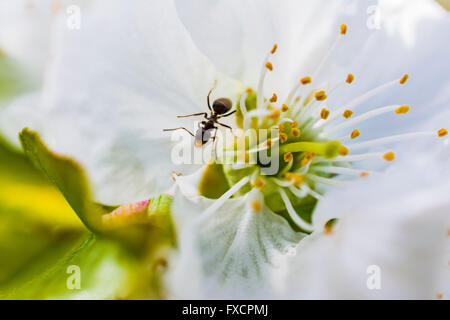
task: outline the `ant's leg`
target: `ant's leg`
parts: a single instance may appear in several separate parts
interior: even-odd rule
[[[210,95],[215,88],[217,84],[217,80],[215,80],[213,87],[212,87],[207,96],[207,103],[208,107],[211,112],[212,114],[213,112],[213,111],[210,104]]]
[[[215,160],[217,160],[217,148],[216,137],[218,129],[218,127],[214,127],[215,130],[214,135],[212,138],[213,142],[213,146],[214,150]]]
[[[235,113],[237,110],[235,110],[226,114],[220,115],[218,118],[226,117],[231,115]]]
[[[180,130],[180,129],[184,130],[190,134],[191,136],[195,137],[194,134],[184,127],[178,127],[180,128],[167,129],[163,129],[163,131],[171,131]]]
[[[199,113],[191,114],[187,115],[177,116],[177,118],[182,118],[194,116],[198,116],[202,115],[206,117],[207,115],[207,113],[203,112]]]
[[[231,132],[234,136],[233,131],[232,127],[229,126],[219,122],[215,122],[218,124],[229,129],[230,129]]]

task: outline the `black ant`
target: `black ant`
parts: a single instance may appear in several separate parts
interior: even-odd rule
[[[215,141],[218,128],[215,124],[217,124],[227,128],[232,132],[232,128],[229,126],[219,122],[218,119],[229,116],[235,113],[236,110],[229,112],[232,107],[232,101],[227,98],[222,98],[216,99],[211,108],[210,101],[210,95],[214,88],[209,91],[207,98],[207,104],[210,111],[211,115],[206,112],[197,113],[188,115],[178,116],[176,118],[182,118],[194,116],[199,116],[203,115],[206,121],[202,121],[198,123],[198,128],[195,135],[190,131],[184,127],[180,127],[171,129],[163,129],[163,131],[173,131],[181,129],[186,131],[195,138],[194,145],[197,147],[201,147],[204,145],[212,138],[213,142]],[[214,134],[211,138],[211,130],[214,129]]]

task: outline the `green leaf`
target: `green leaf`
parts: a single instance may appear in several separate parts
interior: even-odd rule
[[[75,212],[76,212],[85,225],[91,230],[100,232],[102,228],[101,223],[101,215],[108,213],[104,206],[98,205],[93,201],[88,181],[84,171],[78,163],[69,158],[51,152],[43,143],[37,133],[25,128],[20,132],[19,137],[25,153],[37,168],[42,171],[53,184],[59,189]]]
[[[135,257],[112,241],[91,234],[87,236],[75,238],[62,244],[55,244],[52,250],[45,251],[34,261],[24,268],[10,281],[0,287],[0,298],[5,299],[105,299],[126,298],[133,294],[142,294],[140,287],[142,287],[142,280],[145,279],[144,269]],[[79,287],[75,285],[75,277],[79,278]],[[149,283],[144,283],[148,287]]]
[[[126,245],[138,255],[144,254],[149,251],[156,251],[160,246],[173,245],[175,237],[173,231],[170,210],[171,198],[165,194],[150,200],[145,221],[141,222],[127,221],[112,228],[102,223],[102,216],[110,213],[115,207],[107,206],[94,202],[87,177],[82,167],[72,159],[53,153],[44,145],[37,133],[25,128],[20,132],[20,139],[25,153],[29,158],[61,192],[67,201],[83,222],[91,231],[119,240]]]
[[[36,87],[36,81],[31,78],[19,65],[16,61],[7,56],[0,51],[0,100],[10,99],[19,94]]]

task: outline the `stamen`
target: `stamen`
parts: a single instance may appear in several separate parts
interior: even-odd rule
[[[321,90],[314,93],[314,95],[316,100],[318,101],[322,101],[326,99],[327,97],[327,96],[324,90]]]
[[[263,179],[259,177],[255,179],[253,183],[253,186],[258,189],[262,189],[265,185],[265,183]]]
[[[351,139],[354,139],[360,136],[360,133],[358,129],[354,129],[356,130],[353,130],[350,136]]]
[[[257,200],[255,200],[251,202],[251,207],[252,211],[257,212],[261,211],[261,210],[263,206],[261,202],[262,201]]]
[[[395,154],[392,152],[387,152],[389,153],[385,153],[383,156],[383,158],[387,161],[393,161],[395,158]]]
[[[206,219],[224,204],[229,198],[246,184],[249,182],[249,177],[244,177],[227,191],[221,197],[214,201],[214,203],[209,207],[201,214],[204,219]]]
[[[271,113],[267,116],[272,119],[278,119],[280,117],[281,113],[282,112],[278,109],[275,109],[271,112],[273,113]]]
[[[313,80],[314,78],[315,80],[320,73],[322,69],[328,61],[330,57],[336,48],[343,35],[345,35],[347,31],[347,26],[343,23],[340,27],[340,33],[320,63],[317,67],[312,76]]]
[[[399,82],[401,85],[405,84],[409,77],[408,73],[407,75],[406,73],[399,81]]]
[[[287,105],[285,104],[284,103],[281,107],[281,111],[283,112],[287,112],[289,109]]]
[[[281,143],[285,143],[288,139],[288,138],[287,134],[281,132],[280,134],[279,132],[279,138]]]
[[[401,106],[396,109],[395,108],[395,113],[398,114],[405,114],[409,112],[410,108],[409,106],[405,105],[403,106]]]
[[[270,179],[278,185],[282,187],[287,187],[292,186],[294,182],[292,181],[286,181],[275,178]]]
[[[382,153],[376,152],[378,153],[367,153],[354,155],[348,156],[337,157],[332,160],[332,162],[350,162],[364,160],[372,158],[381,158],[383,155],[383,153]],[[319,162],[323,161],[320,159],[318,159],[314,162]]]
[[[285,178],[289,181],[293,182],[294,185],[298,187],[299,186],[306,182],[305,177],[302,175],[296,173],[288,172],[285,174]]]
[[[248,92],[244,92],[241,96],[240,101],[240,107],[243,117],[245,117],[247,113],[246,103],[247,95],[248,97]]]
[[[263,95],[264,81],[267,70],[273,71],[273,67],[272,63],[268,61],[270,55],[275,53],[277,47],[275,44],[274,46],[270,52],[266,56],[263,62],[263,65],[261,70],[257,88],[257,108],[262,108],[263,106]]]
[[[288,152],[284,154],[283,158],[286,163],[291,162],[293,160],[293,156],[291,152]]]
[[[326,178],[312,174],[307,174],[308,178],[316,182],[321,183],[327,185],[340,187],[348,185],[349,181],[342,181],[331,179]]]
[[[334,166],[314,166],[313,169],[315,171],[322,172],[326,173],[341,174],[356,176],[360,176],[363,174],[365,175],[370,173],[366,170],[361,170],[349,168]]]
[[[347,109],[353,110],[363,102],[383,91],[389,88],[398,84],[401,79],[397,79],[381,85],[375,88],[370,90],[358,97],[353,100],[348,104],[337,109],[336,113],[331,117],[329,118],[327,122],[323,122],[319,125],[315,127],[319,128],[322,127],[331,123],[339,117],[339,115]]]
[[[293,87],[289,93],[287,98],[286,99],[285,104],[290,105],[295,94],[297,92],[301,85],[305,85],[311,83],[311,77],[307,76],[308,77],[301,78],[299,82]]]
[[[381,107],[374,110],[369,111],[365,113],[346,122],[344,122],[330,129],[324,133],[327,136],[331,135],[331,134],[343,129],[350,127],[367,120],[385,113],[393,111],[400,107],[399,105],[395,105],[391,106]]]
[[[350,84],[354,81],[354,75],[350,73],[349,73],[346,79],[346,81],[349,85]]]
[[[447,135],[448,133],[447,129],[443,128],[439,130],[438,129],[438,133],[437,131],[439,137],[443,137]]]
[[[311,77],[307,76],[308,77],[301,78],[300,81],[301,84],[304,85],[311,83]]]
[[[321,195],[315,191],[310,188],[307,184],[303,184],[300,188],[299,186],[300,189],[305,191],[312,196],[318,200],[322,199],[322,195]],[[289,188],[291,188],[290,186]]]
[[[298,121],[294,120],[296,121],[292,121],[291,123],[291,127],[297,127],[299,125]]]
[[[299,129],[295,127],[294,126],[291,130],[291,132],[292,136],[296,137],[296,138],[300,136],[301,133]]]
[[[343,115],[343,117],[347,119],[351,117],[353,115],[353,111],[347,109],[347,110],[344,111],[342,115]]]
[[[279,124],[278,127],[279,131],[281,132],[285,131],[283,130],[285,129],[283,124]]]
[[[349,151],[345,146],[341,145],[341,146],[338,153],[341,156],[345,156],[349,154]]]
[[[272,96],[269,100],[271,103],[275,103],[277,100],[277,96],[274,92]]]
[[[414,133],[410,133],[402,134],[375,139],[358,143],[352,144],[350,148],[351,148],[352,151],[365,148],[381,145],[384,145],[390,143],[409,139],[414,138],[426,136],[434,136],[436,132],[412,132]]]
[[[327,119],[330,113],[330,111],[325,108],[324,107],[321,111],[320,115],[322,119],[325,119],[323,120]]]
[[[315,153],[307,152],[306,152],[304,157],[301,162],[301,166],[305,166],[315,157]]]
[[[279,192],[282,198],[290,217],[299,227],[305,231],[309,232],[313,232],[313,227],[299,216],[293,207],[287,195],[283,189],[279,187]]]
[[[293,186],[289,186],[288,189],[296,196],[300,198],[304,198],[308,193],[300,187],[301,188],[297,188]]]
[[[364,171],[365,172],[361,172],[360,177],[362,178],[370,176],[370,172]]]
[[[269,52],[272,54],[274,54],[276,51],[278,46],[276,45],[278,44],[274,44],[274,45],[271,51]]]

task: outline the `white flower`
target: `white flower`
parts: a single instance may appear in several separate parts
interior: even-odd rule
[[[420,131],[389,121],[390,116],[400,117],[409,111],[409,103],[417,113],[407,124],[439,110],[445,102],[434,100],[442,87],[448,84],[447,78],[438,79],[436,70],[430,70],[430,59],[440,66],[439,75],[446,67],[445,44],[428,35],[448,24],[448,16],[430,1],[420,2],[436,13],[423,19],[408,20],[409,15],[400,21],[413,28],[421,22],[413,47],[394,31],[397,24],[390,24],[391,33],[366,29],[366,5],[356,1],[249,1],[153,1],[95,1],[83,17],[83,28],[75,32],[60,30],[42,98],[43,123],[40,131],[51,148],[79,160],[86,169],[94,187],[95,201],[110,205],[139,201],[166,191],[173,185],[172,171],[186,175],[198,169],[195,165],[176,165],[169,160],[174,143],[162,129],[193,125],[188,119],[178,120],[175,116],[207,111],[206,95],[217,81],[216,97],[224,96],[239,104],[238,119],[243,120],[244,127],[267,128],[285,126],[286,135],[272,136],[270,142],[279,142],[284,161],[276,177],[264,177],[256,164],[241,169],[231,166],[224,171],[231,188],[216,201],[200,197],[188,199],[177,190],[172,209],[179,236],[180,262],[172,274],[177,282],[172,287],[174,296],[184,297],[177,289],[184,286],[184,280],[193,280],[199,298],[210,291],[202,286],[207,282],[216,290],[225,282],[227,290],[220,293],[248,295],[260,287],[259,297],[283,291],[281,277],[286,269],[286,256],[305,234],[312,231],[311,216],[316,201],[328,187],[342,184],[341,176],[365,176],[385,159],[393,160],[394,155],[383,145],[405,139],[436,138],[439,127]],[[360,169],[341,166],[364,158],[375,160],[375,164]],[[360,131],[362,139],[384,138],[348,145]],[[265,149],[273,145],[265,140],[258,148]],[[376,116],[382,121],[361,123]],[[363,153],[359,151],[381,146],[378,150]],[[405,136],[383,137],[405,131]],[[413,80],[404,86],[407,72]],[[203,171],[197,171],[195,177],[204,178]],[[242,196],[229,199],[236,191]],[[253,88],[253,93],[245,93],[248,87]],[[184,177],[176,179],[182,185]],[[252,183],[256,188],[248,193]],[[388,16],[381,23],[389,23]],[[444,128],[439,135],[447,134]]]

